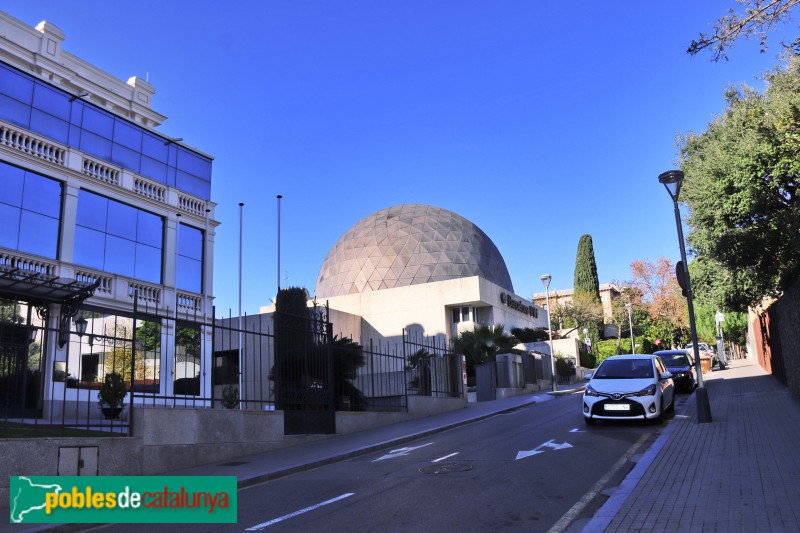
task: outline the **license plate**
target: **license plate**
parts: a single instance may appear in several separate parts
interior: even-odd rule
[[[612,411],[629,411],[631,407],[627,404],[606,404],[604,407],[605,410]]]

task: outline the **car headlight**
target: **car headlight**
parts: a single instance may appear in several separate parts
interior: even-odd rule
[[[584,394],[586,396],[599,396],[598,392],[589,385],[587,385],[585,389]]]
[[[634,395],[636,396],[654,396],[656,393],[657,388],[655,384],[652,384],[647,387],[641,390]]]

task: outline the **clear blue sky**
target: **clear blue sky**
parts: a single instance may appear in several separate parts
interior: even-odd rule
[[[776,64],[777,44],[761,55],[756,41],[738,43],[728,62],[712,63],[708,54],[692,58],[685,53],[688,43],[731,6],[733,0],[694,0],[548,3],[528,1],[215,1],[139,0],[135,2],[28,0],[4,2],[2,9],[32,26],[47,19],[65,32],[64,49],[126,81],[130,76],[148,77],[156,89],[154,109],[170,118],[158,129],[214,157],[212,199],[218,203],[214,289],[218,315],[238,309],[239,202],[244,202],[243,310],[252,315],[276,293],[277,195],[282,193],[281,284],[313,288],[323,259],[337,238],[360,219],[380,209],[400,203],[424,203],[452,210],[478,225],[492,238],[507,262],[516,293],[528,297],[543,290],[539,278],[544,272],[553,275],[552,289],[572,288],[577,241],[585,233],[592,235],[600,282],[630,279],[630,263],[636,259],[680,259],[672,204],[657,175],[675,166],[677,133],[703,130],[713,115],[723,111],[725,86],[745,82],[762,87],[756,77]]]

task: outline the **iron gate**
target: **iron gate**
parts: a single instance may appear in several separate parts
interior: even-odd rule
[[[306,316],[297,316],[281,312],[274,312],[274,323],[275,361],[270,377],[274,381],[276,409],[284,411],[284,434],[335,434],[335,394],[332,327],[327,315],[327,308],[315,308]]]

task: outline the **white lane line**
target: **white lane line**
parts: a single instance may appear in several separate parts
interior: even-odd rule
[[[316,509],[323,506],[339,501],[354,495],[354,493],[346,493],[337,497],[311,506],[274,519],[251,527],[246,529],[246,531],[257,531],[272,525]]]
[[[565,532],[567,528],[577,517],[583,509],[603,488],[608,482],[624,465],[636,452],[649,436],[647,433],[640,437],[598,482],[554,525],[548,531],[548,533],[558,533]]]
[[[434,460],[431,462],[438,462],[451,457],[452,457],[459,454],[461,452],[457,452],[450,454],[440,458]]]

